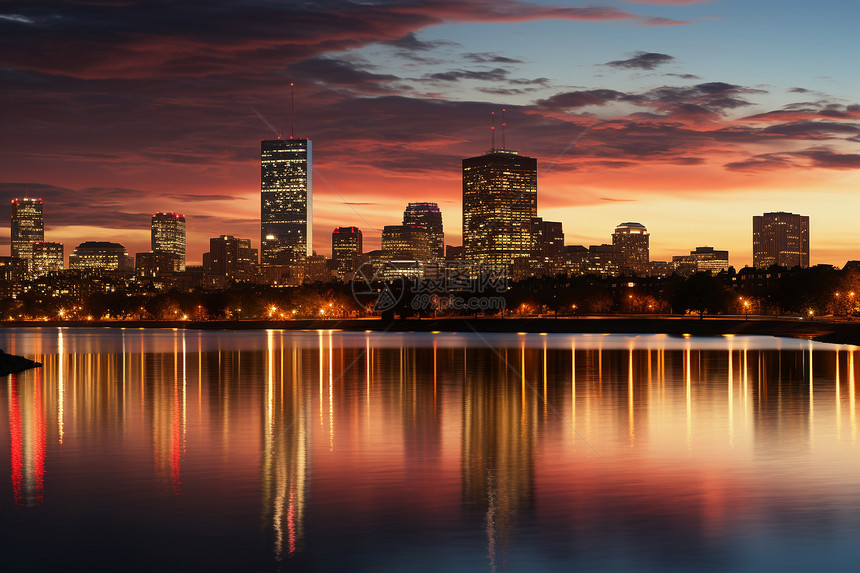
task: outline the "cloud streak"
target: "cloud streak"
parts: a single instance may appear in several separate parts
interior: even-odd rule
[[[615,68],[624,69],[633,69],[652,70],[662,65],[668,64],[675,60],[674,57],[666,54],[651,52],[638,52],[630,58],[625,60],[616,60],[608,62],[603,65]]]

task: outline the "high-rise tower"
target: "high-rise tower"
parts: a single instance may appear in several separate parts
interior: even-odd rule
[[[151,250],[155,253],[171,253],[178,256],[178,271],[184,271],[186,264],[186,221],[184,215],[175,213],[157,213],[152,216],[151,227]]]
[[[753,266],[757,268],[766,268],[772,265],[777,265],[789,268],[797,266],[804,268],[809,267],[809,217],[785,212],[775,212],[753,217]]]
[[[288,264],[298,262],[313,254],[312,247],[312,147],[309,139],[278,139],[261,141],[261,262],[265,264]]]
[[[488,154],[463,160],[463,238],[466,258],[494,265],[510,265],[516,257],[530,257],[533,243],[531,229],[532,218],[537,216],[537,160],[510,150],[491,149]]]
[[[25,260],[29,266],[33,256],[33,243],[44,241],[44,228],[42,199],[26,198],[16,198],[11,201],[12,205],[11,224],[11,255]]]
[[[619,248],[621,266],[626,270],[639,271],[644,271],[649,261],[649,250],[650,236],[645,226],[636,222],[624,222],[617,226],[612,236],[612,244]]]
[[[425,202],[419,202],[415,203],[409,203],[403,215],[403,225],[417,225],[423,227],[428,230],[431,254],[431,257],[438,259],[444,259],[445,254],[444,249],[444,237],[442,215],[437,203]]]
[[[351,226],[352,227],[339,227],[335,229],[332,234],[332,257],[337,274],[342,278],[346,277],[355,271],[358,265],[359,258],[362,252],[363,246],[362,232],[359,228]]]

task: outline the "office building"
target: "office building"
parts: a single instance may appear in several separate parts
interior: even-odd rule
[[[15,256],[0,256],[0,298],[16,298],[23,290],[23,284],[27,274],[27,261]]]
[[[354,272],[359,265],[359,260],[363,247],[362,231],[357,227],[337,227],[332,233],[332,259],[335,271],[339,277],[344,278],[350,275]]]
[[[588,259],[585,265],[584,273],[597,276],[618,276],[622,273],[620,247],[616,245],[603,244],[590,246],[588,250]]]
[[[753,266],[757,268],[767,268],[774,265],[790,268],[796,267],[807,268],[809,264],[809,217],[800,215],[782,212],[775,212],[753,217]]]
[[[44,241],[43,199],[25,198],[16,198],[11,201],[12,205],[11,222],[11,256],[23,259],[29,267],[32,259],[33,249],[33,243]]]
[[[636,222],[624,222],[617,226],[612,236],[612,244],[618,247],[620,256],[618,262],[622,269],[635,272],[644,272],[647,268],[649,261],[649,248],[650,236],[645,226]]]
[[[464,159],[462,163],[463,207],[463,236],[466,258],[485,264],[509,266],[517,258],[531,256],[533,244],[532,231],[532,218],[537,217],[537,160],[510,150],[491,149],[489,153],[481,156]]]
[[[40,241],[32,244],[32,257],[30,265],[30,273],[33,278],[41,277],[50,273],[62,270],[64,267],[64,243]]]
[[[279,139],[261,141],[261,263],[268,265],[282,265],[301,263],[305,257],[312,255],[312,208],[313,204],[312,183],[312,145],[309,139]]]
[[[204,265],[207,274],[234,280],[249,280],[253,275],[253,269],[257,261],[257,249],[251,248],[251,240],[238,238],[231,235],[222,235],[215,238],[210,238],[210,251],[204,254]]]
[[[425,227],[417,225],[407,225],[391,225],[383,227],[381,242],[383,258],[389,261],[417,261],[424,262],[431,259],[430,234]]]
[[[423,202],[409,203],[403,215],[403,225],[418,225],[424,227],[428,232],[429,236],[431,256],[435,259],[444,259],[445,255],[445,251],[443,225],[441,212],[437,203]]]
[[[167,213],[161,212],[153,215],[151,223],[151,249],[153,253],[172,253],[178,256],[178,271],[184,271],[186,264],[186,221],[184,215],[175,213]]]
[[[135,257],[135,274],[140,277],[151,278],[162,277],[179,271],[181,261],[179,255],[175,253],[162,251],[154,251],[137,253]]]
[[[563,251],[563,265],[564,273],[570,276],[576,276],[584,274],[588,270],[589,253],[589,249],[582,245],[566,245]]]
[[[722,271],[727,271],[729,267],[729,258],[728,251],[722,250],[716,250],[712,247],[698,247],[688,255],[680,256],[673,256],[673,263],[678,271],[682,276],[690,274],[692,272],[702,272],[707,271],[712,274],[716,274]]]
[[[129,255],[125,247],[118,243],[102,241],[90,241],[79,244],[69,256],[69,269],[112,271],[127,273],[134,273],[134,258]]]

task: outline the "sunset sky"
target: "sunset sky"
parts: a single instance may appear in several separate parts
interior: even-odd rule
[[[133,253],[149,250],[149,220],[155,211],[176,211],[187,215],[189,264],[199,263],[211,236],[225,233],[249,238],[259,247],[260,140],[289,132],[289,83],[295,82],[295,136],[314,140],[314,246],[328,257],[333,227],[357,224],[364,232],[365,249],[377,248],[382,225],[399,223],[407,201],[439,201],[448,245],[461,243],[461,159],[486,152],[490,145],[490,113],[506,109],[508,147],[539,159],[538,210],[543,219],[562,221],[567,244],[601,244],[622,221],[639,221],[651,231],[651,260],[665,260],[704,244],[729,251],[734,266],[750,265],[752,216],[769,210],[810,215],[811,262],[840,265],[860,257],[860,228],[856,225],[860,187],[860,76],[857,72],[859,4],[854,0],[629,0],[525,3],[511,0],[279,1],[227,1],[107,0],[26,2],[13,0],[0,3],[0,187],[7,206],[2,252],[9,253],[8,200],[25,195],[43,198],[47,240],[65,242],[66,253],[85,240],[118,240]]]

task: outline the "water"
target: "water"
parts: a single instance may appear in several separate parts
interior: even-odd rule
[[[0,566],[5,571],[570,571],[760,571],[853,570],[860,556],[860,491],[855,384],[860,354],[853,348],[766,337],[675,338],[666,336],[235,331],[0,329],[0,348],[44,362],[44,368],[0,380]]]

